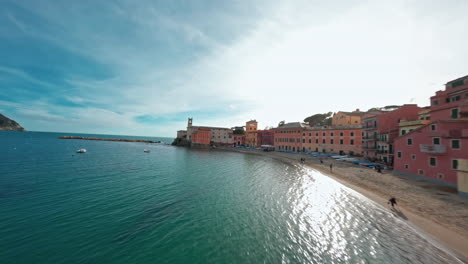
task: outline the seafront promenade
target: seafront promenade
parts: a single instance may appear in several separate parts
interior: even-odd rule
[[[452,249],[462,256],[464,260],[468,262],[468,199],[457,195],[456,189],[424,181],[393,174],[390,170],[384,170],[381,174],[373,169],[325,158],[321,164],[319,159],[305,154],[296,154],[281,152],[265,152],[260,150],[252,149],[226,147],[219,150],[230,151],[265,156],[297,166],[307,166],[320,172],[338,181],[379,204],[390,209],[387,202],[390,197],[397,197],[398,211],[394,211],[394,215],[402,220],[407,222],[414,227],[423,231],[447,247]],[[334,165],[331,173],[329,167],[330,163]],[[299,162],[301,158],[305,159],[304,163]]]

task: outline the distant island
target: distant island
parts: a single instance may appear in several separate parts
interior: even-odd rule
[[[25,131],[25,129],[16,122],[17,121],[12,120],[1,114],[0,115],[0,131]]]

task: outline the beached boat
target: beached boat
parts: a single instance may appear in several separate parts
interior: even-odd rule
[[[86,149],[80,149],[75,152],[79,153],[86,153]]]

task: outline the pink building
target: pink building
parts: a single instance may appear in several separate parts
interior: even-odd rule
[[[418,120],[418,113],[421,109],[415,104],[406,104],[393,111],[370,114],[363,117],[363,154],[367,157],[376,159],[388,164],[392,164],[394,152],[393,143],[394,139],[399,135],[399,122],[405,120]]]
[[[233,146],[241,146],[245,145],[245,135],[235,134],[233,136],[234,139]]]
[[[424,177],[426,179],[454,186],[458,186],[457,177],[458,164],[460,159],[468,159],[468,76],[447,83],[445,91],[438,91],[435,96],[431,97],[430,116],[431,123],[410,132],[395,139],[395,156],[394,169],[396,173],[407,175]]]
[[[263,145],[269,145],[273,146],[274,144],[274,131],[272,130],[258,130],[257,133],[257,147],[259,147]]]
[[[307,124],[299,122],[293,122],[291,123],[283,124],[273,129],[274,133],[274,145],[276,150],[283,151],[291,151],[296,152],[303,151],[302,136],[303,133],[308,126]]]

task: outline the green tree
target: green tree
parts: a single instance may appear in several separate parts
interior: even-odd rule
[[[320,126],[331,125],[332,118],[333,112],[327,112],[329,113],[317,114],[313,115],[308,117],[304,119],[304,123],[305,122],[309,123],[310,126]]]

